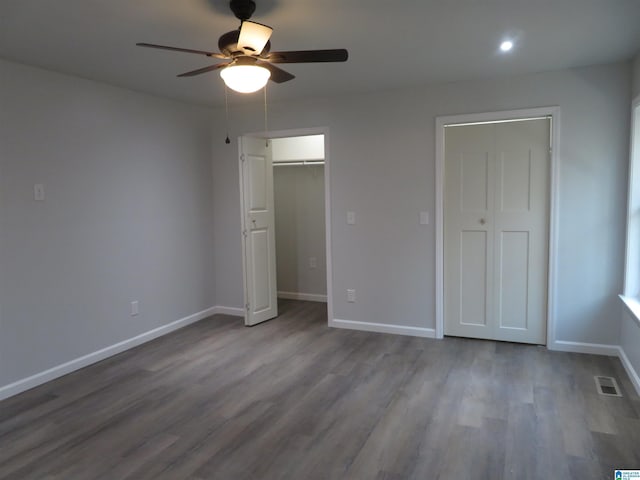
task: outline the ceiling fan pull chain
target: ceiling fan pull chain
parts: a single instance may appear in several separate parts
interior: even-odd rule
[[[264,110],[265,132],[265,146],[267,147],[269,146],[268,137],[268,125],[267,104],[267,87],[265,83],[264,90]]]
[[[225,117],[226,135],[225,144],[230,144],[229,134],[229,130],[228,109],[228,95],[226,83],[224,87],[225,91]]]

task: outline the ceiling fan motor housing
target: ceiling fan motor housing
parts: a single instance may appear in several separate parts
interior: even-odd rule
[[[230,31],[224,34],[219,38],[218,45],[220,52],[229,57],[236,56],[233,54],[240,54],[244,53],[238,48],[238,41],[240,33],[240,29],[236,30]],[[261,52],[261,56],[265,56],[270,50],[271,46],[271,42],[269,40]]]

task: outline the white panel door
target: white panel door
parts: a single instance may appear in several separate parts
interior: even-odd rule
[[[548,253],[549,144],[550,119],[540,119],[516,122],[448,127],[445,132],[445,334],[449,335],[540,344],[544,344],[546,335],[546,304]]]
[[[245,325],[253,325],[277,317],[277,301],[274,206],[273,195],[273,177],[271,148],[266,146],[264,138],[242,137],[239,139],[240,161],[240,183],[242,203],[242,227],[243,249],[244,284],[246,308]]]
[[[493,338],[493,306],[488,295],[493,279],[493,230],[488,223],[492,212],[495,171],[493,125],[478,125],[473,128],[459,127],[448,127],[445,131],[445,317],[445,334],[481,338]]]

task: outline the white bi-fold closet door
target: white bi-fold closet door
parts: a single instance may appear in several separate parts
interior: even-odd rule
[[[537,344],[545,344],[546,328],[548,261],[550,134],[550,118],[445,127],[445,182],[444,211],[445,297],[444,310],[446,335],[490,339]]]
[[[244,136],[239,138],[240,164],[240,179],[242,222],[242,238],[245,302],[245,324],[251,326],[278,316],[277,303],[275,231],[273,184],[272,153],[268,142],[263,138]]]

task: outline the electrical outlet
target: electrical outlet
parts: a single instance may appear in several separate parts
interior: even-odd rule
[[[138,316],[139,314],[139,302],[137,301],[132,301],[130,307],[130,312],[131,316]]]
[[[309,257],[309,267],[312,268],[317,268],[317,258],[315,257]]]
[[[348,211],[347,214],[347,224],[351,225],[355,225],[356,220],[355,219],[355,212],[353,211]]]
[[[34,187],[34,200],[37,201],[44,201],[45,197],[44,185],[42,184],[35,184]]]
[[[355,289],[347,289],[347,301],[350,303],[355,303],[356,299],[356,294]]]

